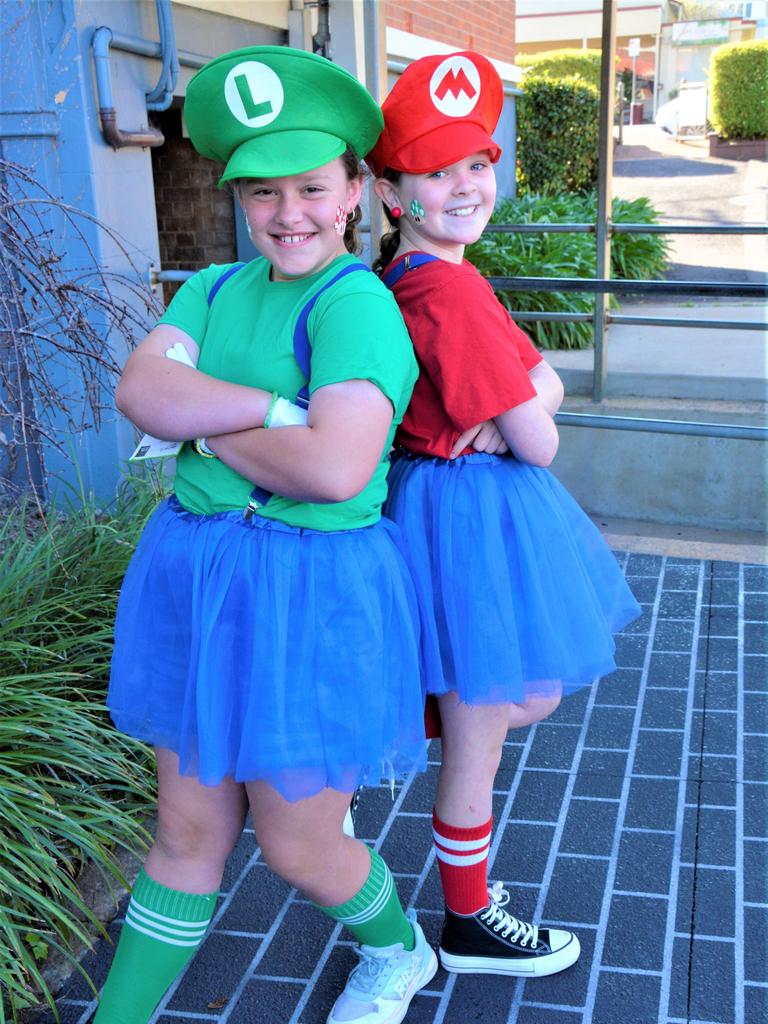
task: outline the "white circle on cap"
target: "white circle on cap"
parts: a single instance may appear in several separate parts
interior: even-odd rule
[[[438,111],[448,117],[464,117],[471,112],[479,100],[481,88],[481,78],[477,67],[466,57],[459,55],[452,55],[442,62],[435,70],[430,81],[430,97]]]
[[[273,69],[262,63],[254,61],[244,61],[232,68],[226,78],[224,85],[225,100],[230,111],[237,120],[251,128],[260,128],[270,123],[280,114],[284,101],[284,92],[280,79]]]

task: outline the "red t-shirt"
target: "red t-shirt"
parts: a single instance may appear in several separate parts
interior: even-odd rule
[[[542,361],[542,357],[496,298],[490,285],[466,259],[459,265],[437,260],[406,271],[392,288],[412,340],[420,371],[408,408],[394,440],[414,453],[448,458],[459,435],[467,429],[535,397],[536,393],[527,372]],[[384,274],[402,261],[405,255],[385,268]]]

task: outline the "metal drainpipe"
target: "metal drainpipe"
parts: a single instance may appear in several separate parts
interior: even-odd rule
[[[381,8],[378,0],[370,0],[363,8],[364,27],[365,85],[378,105],[382,102],[382,85],[386,91],[386,62],[382,68],[381,51],[387,49],[382,44]],[[372,260],[376,255],[375,245],[388,228],[380,199],[375,194],[375,176],[369,175],[366,181],[369,214],[370,248]]]
[[[160,131],[150,126],[142,131],[127,132],[118,127],[117,122],[118,115],[113,102],[109,61],[109,51],[113,36],[112,30],[102,25],[95,30],[92,40],[92,47],[94,60],[101,127],[104,138],[115,150],[126,147],[154,147],[164,144],[165,138]]]
[[[329,59],[331,55],[330,46],[331,37],[329,11],[330,0],[318,0],[318,31],[313,37],[313,44],[314,52]]]
[[[170,7],[170,0],[156,0],[156,6],[159,32],[162,66],[161,74],[157,84],[153,90],[146,94],[146,104],[148,110],[166,110],[171,105],[178,76],[179,64],[176,48],[175,37],[172,13]]]
[[[160,131],[150,126],[145,130],[128,133],[117,126],[118,115],[113,103],[109,57],[110,47],[114,37],[111,29],[103,26],[95,30],[92,41],[99,107],[99,115],[104,138],[115,150],[127,147],[154,147],[164,144],[165,138]],[[165,110],[171,105],[178,75],[179,63],[176,47],[170,0],[156,0],[156,7],[160,40],[161,72],[157,85],[145,96],[147,108],[151,110]]]

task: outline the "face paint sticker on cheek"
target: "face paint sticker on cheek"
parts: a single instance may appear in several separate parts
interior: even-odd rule
[[[422,205],[417,199],[412,199],[410,206],[410,212],[411,216],[416,223],[422,223],[425,219],[425,211]]]
[[[344,206],[338,205],[336,209],[334,228],[337,235],[343,236],[347,227],[348,214]]]

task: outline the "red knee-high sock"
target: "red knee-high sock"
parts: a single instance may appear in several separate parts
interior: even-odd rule
[[[487,879],[487,866],[492,827],[492,818],[482,825],[466,828],[452,826],[442,822],[433,809],[433,835],[446,906],[455,914],[470,916],[488,905]]]

